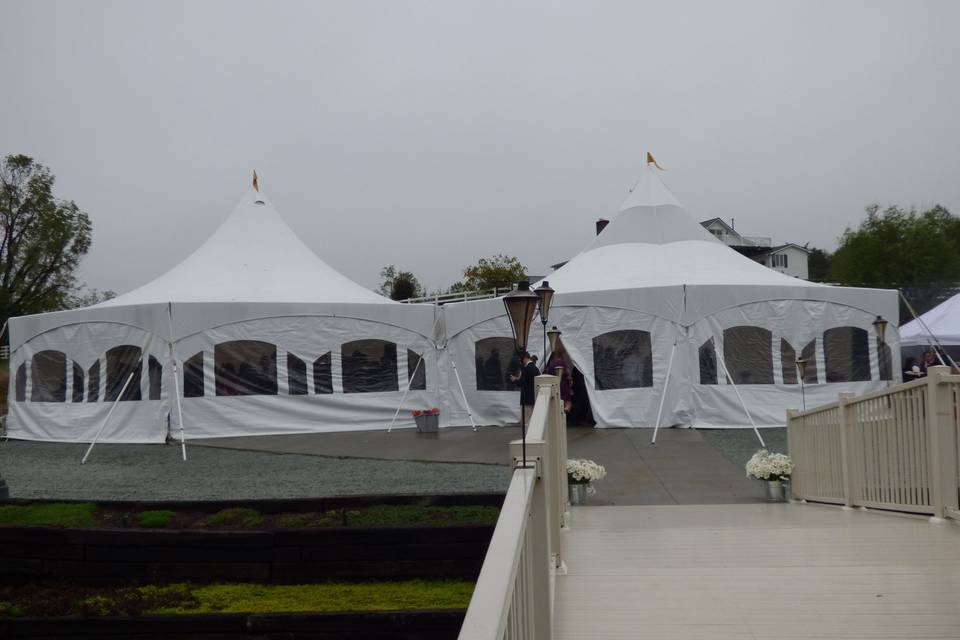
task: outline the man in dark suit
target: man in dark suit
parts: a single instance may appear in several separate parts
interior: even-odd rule
[[[523,425],[527,426],[536,400],[535,393],[535,378],[540,375],[540,371],[532,359],[529,353],[525,351],[521,353],[521,367],[519,375],[511,376],[512,380],[519,381],[521,398],[522,416]]]

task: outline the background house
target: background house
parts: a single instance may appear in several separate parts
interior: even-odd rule
[[[720,218],[715,218],[699,223],[720,241],[742,254],[778,272],[805,280],[809,278],[808,259],[810,252],[807,248],[792,243],[788,243],[774,246],[770,237],[761,237],[745,236],[736,231],[733,225],[733,219],[729,225]]]

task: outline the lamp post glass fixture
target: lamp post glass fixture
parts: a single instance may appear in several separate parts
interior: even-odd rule
[[[544,366],[546,366],[546,357],[547,359],[546,347],[547,343],[546,330],[549,312],[553,296],[555,292],[549,285],[549,281],[543,280],[541,284],[534,292],[537,295],[539,312],[543,330],[543,350]]]
[[[885,333],[888,323],[882,316],[878,315],[872,324],[879,340],[878,359],[880,370],[881,379],[883,379],[885,366],[887,366],[885,352],[886,352],[885,337]],[[888,377],[887,385],[889,388],[890,380]]]
[[[798,372],[800,384],[801,385],[802,401],[803,410],[806,411],[805,402],[805,389],[804,385],[807,360],[803,358],[798,358],[795,362]]]
[[[504,296],[503,300],[511,325],[518,357],[527,347],[529,332],[539,300],[539,296],[530,290],[528,281],[520,281],[517,289]],[[521,390],[520,419],[522,434],[522,451],[523,465],[526,466],[525,434],[526,430],[523,413],[522,396]],[[522,373],[522,360],[521,362],[521,375]]]
[[[560,338],[562,333],[555,325],[550,330],[546,332],[547,338],[549,342],[550,353],[551,357],[556,352]]]

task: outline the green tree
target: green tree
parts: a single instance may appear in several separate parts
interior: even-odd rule
[[[80,261],[90,248],[92,226],[89,218],[73,201],[59,200],[52,195],[54,177],[47,168],[24,155],[10,155],[5,158],[0,166],[0,284],[0,315],[4,321],[9,317],[61,309],[69,304],[76,285],[76,271]]]
[[[812,248],[808,258],[808,276],[810,281],[822,282],[827,280],[830,264],[831,254],[823,250],[816,248]]]
[[[389,265],[381,270],[382,283],[380,289],[381,293],[393,300],[405,300],[411,298],[418,297],[423,295],[423,289],[418,280],[411,272],[403,271],[398,271],[394,265]]]
[[[499,254],[488,258],[482,258],[475,264],[464,268],[464,278],[462,285],[467,290],[487,289],[497,287],[510,287],[514,283],[525,279],[527,270],[516,257]]]

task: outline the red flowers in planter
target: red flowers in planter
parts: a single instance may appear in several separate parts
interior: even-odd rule
[[[439,415],[440,411],[436,406],[432,408],[423,410],[415,410],[411,413],[413,417],[418,417],[422,415]]]

